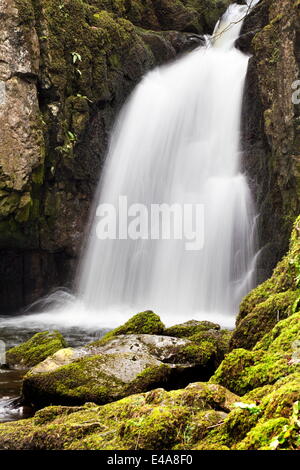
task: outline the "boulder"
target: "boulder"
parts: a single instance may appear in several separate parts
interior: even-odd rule
[[[216,330],[220,330],[220,325],[207,321],[201,321],[191,320],[184,323],[172,326],[166,329],[165,330],[164,334],[171,336],[180,337],[190,337],[198,333],[202,333],[203,331]]]
[[[272,385],[261,387],[241,397],[232,393],[221,385],[204,383],[193,383],[183,389],[168,392],[161,388],[145,393],[132,395],[121,400],[101,406],[89,402],[80,407],[51,406],[38,411],[33,418],[17,422],[0,424],[0,450],[155,450],[269,450],[273,449],[288,450],[296,450],[299,446],[299,425],[297,419],[299,415],[299,372],[279,379]]]
[[[149,390],[162,385],[166,388],[177,388],[190,382],[193,378],[198,377],[208,378],[212,371],[214,349],[205,349],[204,345],[198,346],[189,340],[164,336],[142,334],[144,335],[123,335],[113,336],[107,340],[97,342],[85,347],[75,349],[69,348],[60,350],[30,370],[24,378],[22,391],[25,402],[40,407],[49,404],[81,404],[90,401],[101,404],[115,400],[131,394]]]
[[[195,380],[207,380],[213,373],[223,358],[228,349],[230,332],[220,330],[218,325],[208,322],[200,322],[192,321],[169,329],[165,328],[158,315],[151,311],[137,313],[123,325],[107,333],[103,338],[83,347],[77,348],[64,348],[47,357],[28,372],[24,378],[22,392],[25,403],[38,407],[54,404],[76,405],[91,401],[102,404],[136,393],[144,392],[161,385],[167,389],[180,388]],[[183,337],[169,336],[170,331]]]
[[[137,314],[130,318],[126,323],[119,327],[113,330],[108,333],[99,341],[94,344],[101,344],[114,336],[122,335],[127,334],[160,334],[164,332],[165,326],[161,321],[160,317],[151,311],[145,311]]]
[[[62,335],[57,331],[51,332],[47,331],[36,334],[26,342],[7,351],[6,356],[6,363],[10,368],[21,369],[28,369],[43,361],[49,356],[53,354],[67,345]]]
[[[219,325],[208,321],[200,321],[192,320],[181,324],[169,327],[170,328],[165,329],[164,334],[181,338],[189,339],[194,344],[190,346],[191,354],[195,354],[197,348],[198,354],[210,356],[214,363],[214,367],[217,368],[223,359],[225,355],[229,350],[229,343],[231,338],[232,332],[228,330],[221,330]]]
[[[54,406],[46,408],[37,412],[34,418],[11,424],[0,424],[0,449],[37,450],[45,449],[94,450],[134,450],[145,449],[152,450],[193,448],[197,442],[205,437],[212,427],[220,425],[234,407],[234,403],[240,399],[222,386],[197,382],[192,384],[184,389],[168,392],[160,388],[146,393],[134,395],[101,407],[89,402],[82,407],[72,407]]]
[[[300,314],[299,312],[292,315],[288,318],[280,322],[267,334],[258,342],[252,351],[241,349],[235,349],[227,355],[215,373],[210,379],[210,383],[216,383],[221,384],[235,393],[241,395],[263,386],[272,385],[283,377],[300,372],[299,351],[300,330],[299,326],[300,322]]]

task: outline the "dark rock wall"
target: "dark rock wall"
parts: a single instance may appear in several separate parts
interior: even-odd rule
[[[258,280],[262,281],[269,277],[275,265],[287,250],[289,237],[293,222],[300,211],[300,183],[299,179],[300,161],[300,106],[293,103],[292,98],[294,91],[292,85],[299,77],[299,66],[300,2],[293,0],[262,0],[245,21],[241,39],[237,42],[241,49],[252,54],[250,61],[244,100],[243,115],[244,168],[247,172],[256,202],[259,216],[258,221],[259,244],[262,249],[258,262]]]

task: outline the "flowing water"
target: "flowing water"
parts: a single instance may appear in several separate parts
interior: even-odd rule
[[[0,369],[0,423],[28,417],[31,415],[31,411],[29,408],[22,406],[18,397],[19,397],[22,379],[24,372],[20,371],[8,370]]]
[[[241,167],[241,152],[240,133],[242,98],[249,57],[235,48],[234,43],[239,36],[244,16],[258,0],[248,0],[246,5],[232,4],[218,23],[212,36],[205,38],[206,44],[171,64],[153,70],[144,77],[123,109],[116,123],[106,161],[95,199],[89,235],[79,271],[77,293],[73,296],[65,292],[56,293],[39,304],[40,313],[32,313],[13,318],[0,318],[0,337],[4,335],[13,343],[20,335],[55,327],[68,334],[75,345],[102,335],[105,329],[121,324],[138,311],[150,309],[158,313],[167,325],[192,319],[216,321],[225,327],[233,327],[240,300],[255,285],[255,212],[246,178]],[[127,206],[138,204],[150,210],[151,204],[186,205],[202,207],[201,230],[202,249],[187,250],[187,239],[149,239],[145,233],[141,239],[113,239],[99,240],[97,229],[99,225],[99,205],[110,204],[117,209],[117,216],[121,217],[120,196],[126,197]]]
[[[186,240],[141,240],[99,240],[96,229],[100,218],[96,215],[92,225],[87,249],[81,267],[79,282],[79,296],[85,308],[98,316],[103,312],[111,312],[111,321],[118,312],[127,311],[134,312],[150,308],[159,313],[168,323],[191,318],[217,320],[224,325],[232,323],[241,299],[252,287],[254,279],[254,210],[246,176],[241,172],[240,125],[243,90],[249,57],[233,47],[242,26],[241,20],[248,10],[248,6],[232,5],[217,26],[212,39],[207,39],[207,47],[199,48],[174,64],[154,70],[143,79],[120,116],[113,135],[105,169],[98,191],[97,204],[109,203],[118,208],[120,194],[126,196],[128,206],[138,203],[149,208],[151,204],[202,204],[204,211],[203,235],[204,239],[203,249],[196,251],[186,251]]]

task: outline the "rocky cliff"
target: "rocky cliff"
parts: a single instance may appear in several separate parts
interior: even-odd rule
[[[300,57],[300,2],[293,0],[261,0],[245,21],[242,32],[242,36],[238,42],[239,48],[253,55],[250,60],[245,93],[243,112],[243,135],[244,165],[248,174],[257,205],[259,242],[262,249],[258,262],[259,281],[263,281],[270,275],[276,263],[288,249],[288,235],[296,217],[300,211],[300,139],[300,105],[296,89],[299,77]]]

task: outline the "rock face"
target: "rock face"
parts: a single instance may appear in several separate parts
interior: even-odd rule
[[[0,38],[0,253],[1,258],[0,277],[1,314],[6,314],[34,301],[56,286],[67,285],[72,278],[87,219],[88,212],[105,156],[110,132],[117,113],[129,94],[145,72],[157,65],[174,59],[177,54],[199,45],[199,34],[211,31],[220,14],[224,11],[230,0],[193,1],[167,0],[152,1],[126,0],[72,0],[65,2],[58,0],[0,0],[1,33]]]
[[[290,243],[290,249],[288,253],[278,265],[274,271],[273,276],[248,294],[241,304],[236,326],[231,339],[231,348],[241,348],[250,349],[281,320],[286,318],[297,311],[299,304],[300,295],[299,290],[300,268],[300,217],[298,217],[294,225]]]
[[[242,31],[243,35],[238,44],[241,49],[254,55],[250,60],[244,99],[243,119],[244,166],[248,174],[257,206],[259,241],[262,252],[258,260],[258,274],[260,283],[270,276],[275,265],[288,248],[288,238],[293,222],[300,212],[299,171],[300,167],[299,114],[299,105],[295,99],[299,95],[296,90],[300,64],[299,50],[300,26],[300,4],[293,0],[261,0],[246,20]]]
[[[156,65],[173,59],[177,54],[198,44],[197,35],[210,31],[230,1],[182,1],[178,0],[140,1],[71,0],[67,2],[43,0],[37,3],[30,0],[1,0],[0,71],[0,256],[0,297],[3,314],[11,312],[49,292],[52,287],[70,284],[75,267],[91,201],[102,166],[111,128],[117,113],[127,96],[144,73]],[[264,247],[259,260],[259,280],[265,280],[286,249],[292,222],[299,211],[299,105],[292,103],[293,85],[299,75],[299,3],[292,0],[261,0],[245,22],[239,47],[253,54],[250,63],[243,110],[244,165],[249,177],[258,208],[260,246]]]

